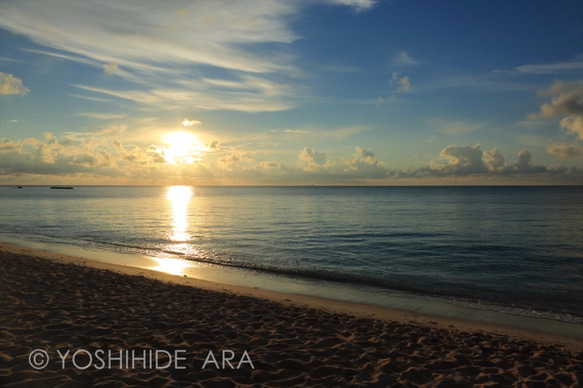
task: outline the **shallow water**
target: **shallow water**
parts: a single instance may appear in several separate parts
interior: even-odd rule
[[[381,298],[395,292],[443,299],[451,303],[574,322],[583,322],[583,234],[583,187],[182,187],[77,187],[73,190],[52,190],[48,187],[26,187],[20,189],[0,186],[0,226],[5,242],[11,237],[47,243],[58,243],[86,248],[192,261],[255,270],[265,274],[276,274],[321,282],[327,281],[374,293]]]

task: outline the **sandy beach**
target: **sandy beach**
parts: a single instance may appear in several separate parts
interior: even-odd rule
[[[306,297],[265,292],[258,289],[229,286],[181,277],[1,244],[0,253],[0,385],[8,387],[163,386],[235,387],[289,386],[468,387],[522,386],[529,387],[583,385],[583,347],[580,340],[502,327],[496,327]]]

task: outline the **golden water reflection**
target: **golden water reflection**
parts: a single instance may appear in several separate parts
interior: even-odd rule
[[[173,275],[184,275],[184,270],[193,266],[192,263],[185,260],[168,258],[156,258],[157,264],[156,266],[150,267],[151,269]]]
[[[172,234],[169,236],[172,241],[180,243],[180,242],[185,243],[189,241],[191,237],[188,232],[188,207],[193,194],[192,192],[192,188],[188,186],[170,186],[168,190],[166,198],[170,201],[172,212],[173,221],[172,226]]]

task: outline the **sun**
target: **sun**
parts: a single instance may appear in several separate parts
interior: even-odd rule
[[[191,164],[201,159],[202,154],[205,149],[204,145],[200,143],[194,135],[188,132],[182,131],[168,133],[164,136],[163,141],[166,146],[163,150],[164,157],[169,164]]]

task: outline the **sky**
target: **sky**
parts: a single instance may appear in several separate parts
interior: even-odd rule
[[[3,0],[0,4],[0,184],[215,185],[416,185],[583,184],[583,1],[550,1],[312,0],[283,1],[81,0]]]

